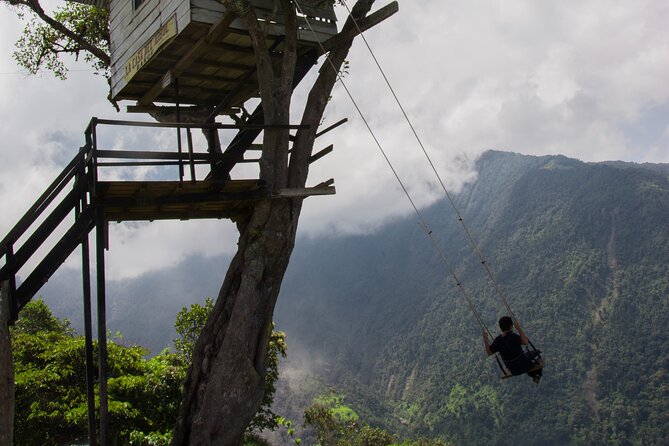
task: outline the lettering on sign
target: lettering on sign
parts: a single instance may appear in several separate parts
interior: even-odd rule
[[[125,65],[124,70],[124,77],[126,82],[129,82],[135,75],[151,58],[162,46],[177,34],[176,19],[176,14],[166,21],[158,30],[130,59]]]

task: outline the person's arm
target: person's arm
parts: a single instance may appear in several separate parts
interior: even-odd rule
[[[483,332],[483,336],[484,346],[486,352],[488,356],[493,355],[493,352],[490,347],[490,340],[487,331],[484,330]]]
[[[520,341],[522,345],[527,345],[529,344],[529,340],[528,338],[520,326],[518,322],[514,322],[514,326],[518,333],[520,337]]]

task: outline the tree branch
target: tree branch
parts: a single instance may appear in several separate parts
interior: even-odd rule
[[[281,5],[283,9],[285,20],[285,39],[283,43],[283,48],[282,71],[281,76],[282,84],[280,87],[282,91],[287,91],[292,93],[292,85],[297,57],[297,23],[296,10],[290,0],[281,0]]]
[[[352,40],[361,33],[375,26],[399,11],[399,7],[397,1],[394,1],[389,4],[381,8],[368,16],[360,18],[356,18],[357,28],[354,23],[351,27],[344,26],[342,31],[326,40],[322,45],[322,49],[318,48],[323,52],[327,52],[338,47],[343,44]]]
[[[13,0],[9,2],[16,5],[24,5],[31,9],[36,15],[55,30],[77,43],[84,49],[96,57],[108,67],[111,65],[111,60],[109,55],[103,50],[92,44],[80,35],[69,29],[61,23],[48,15],[46,13],[39,2],[39,0]]]
[[[329,100],[332,89],[338,78],[339,72],[351,46],[357,30],[354,21],[349,17],[338,35],[353,36],[348,38],[340,40],[338,44],[328,55],[320,70],[319,75],[310,91],[302,118],[301,124],[310,126],[309,128],[298,130],[292,152],[288,176],[288,188],[301,188],[305,185],[309,169],[309,159],[311,155],[319,124]],[[375,0],[358,0],[351,12],[352,17],[359,23],[366,18]]]

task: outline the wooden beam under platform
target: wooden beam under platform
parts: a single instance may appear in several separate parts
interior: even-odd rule
[[[258,201],[269,198],[270,194],[264,182],[257,180],[229,180],[224,182],[208,181],[192,182],[164,181],[114,182],[99,182],[97,190],[98,203],[104,208],[105,218],[110,221],[163,220],[167,219],[232,218],[248,210]]]
[[[176,106],[159,106],[152,104],[150,105],[130,105],[125,108],[128,113],[145,113],[152,114],[169,115],[171,116],[176,115]],[[184,116],[203,116],[199,121],[203,121],[212,112],[209,110],[204,110],[203,107],[197,106],[189,106],[185,107],[180,107],[180,113]],[[240,109],[239,107],[231,107],[219,111],[219,114],[224,115],[233,115],[239,113]],[[208,107],[208,109],[213,109],[213,107]]]
[[[289,188],[277,190],[272,196],[272,198],[304,198],[316,195],[332,195],[336,194],[336,189],[333,185],[335,180],[332,178],[313,187],[301,188]]]
[[[310,196],[335,194],[334,179],[330,179],[313,187],[280,189],[271,194],[263,180],[230,180],[222,182],[208,180],[193,182],[161,181],[147,181],[129,182],[125,181],[107,182],[99,182],[97,189],[97,203],[102,207],[106,221],[146,221],[176,219],[182,220],[208,218],[234,218],[250,210],[257,202],[268,199],[291,198],[305,198]]]

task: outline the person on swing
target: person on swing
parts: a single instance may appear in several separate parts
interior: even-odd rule
[[[511,317],[507,316],[502,316],[499,321],[499,325],[502,333],[496,337],[491,344],[487,331],[483,332],[484,345],[486,353],[490,356],[495,353],[499,352],[507,368],[512,375],[519,375],[527,373],[532,379],[534,383],[539,383],[542,375],[542,369],[532,370],[535,366],[535,359],[532,352],[524,352],[521,345],[528,345],[529,340],[519,325],[514,323]],[[519,333],[513,332],[514,327]]]

